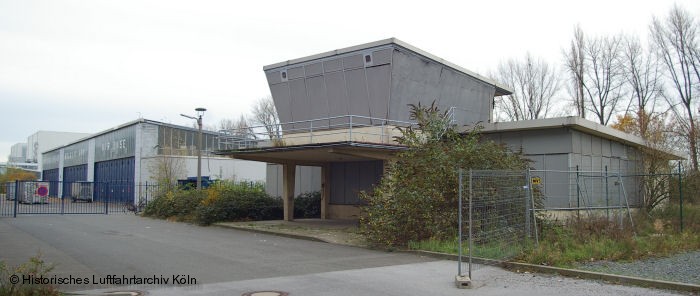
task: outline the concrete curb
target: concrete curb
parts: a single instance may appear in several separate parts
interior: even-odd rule
[[[500,266],[509,270],[517,269],[521,271],[526,271],[550,274],[556,274],[568,277],[572,277],[586,279],[601,280],[613,283],[639,286],[696,293],[700,293],[700,285],[691,284],[649,279],[620,275],[608,274],[596,272],[570,269],[515,262],[503,262],[489,259],[473,258],[474,263]],[[458,261],[458,255],[416,250],[404,251],[407,252],[427,256],[439,259]]]
[[[232,225],[229,225],[221,223],[215,223],[211,225],[213,226],[239,230],[262,234],[273,235],[290,238],[311,241],[327,243],[331,243],[331,242],[318,238],[312,236],[293,234],[282,232],[278,232],[274,231],[257,229]]]
[[[517,269],[523,271],[527,271],[548,274],[557,274],[562,276],[596,280],[601,280],[613,283],[680,291],[696,293],[700,293],[700,285],[666,281],[603,273],[546,266],[515,262],[506,262],[481,258],[473,258],[472,262],[479,264],[499,266],[510,270]],[[327,243],[334,243],[312,236],[294,234],[229,225],[221,223],[215,223],[213,226],[270,235],[274,235],[291,238],[312,241]],[[457,261],[458,255],[418,250],[403,250],[402,252],[409,253],[439,259]]]

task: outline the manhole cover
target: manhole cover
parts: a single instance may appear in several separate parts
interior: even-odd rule
[[[286,292],[276,291],[256,291],[254,292],[248,292],[241,295],[244,296],[287,296],[290,294]]]

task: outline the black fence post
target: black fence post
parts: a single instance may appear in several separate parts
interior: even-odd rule
[[[63,215],[64,215],[65,209],[64,210],[65,204],[65,192],[61,195],[63,196],[59,196],[59,198],[61,202],[61,209],[60,214]],[[65,190],[65,186],[64,185],[58,185],[64,187]],[[58,183],[60,184],[60,182]]]
[[[105,215],[108,215],[109,211],[109,195],[110,197],[109,190],[109,183],[104,182],[105,190],[105,201],[104,199],[105,207]]]
[[[14,207],[13,218],[16,218],[17,216],[18,207],[19,199],[19,193],[18,195],[19,189],[19,180],[15,180],[14,199]]]

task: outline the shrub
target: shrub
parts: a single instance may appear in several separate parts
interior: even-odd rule
[[[166,191],[149,202],[144,211],[144,215],[163,219],[172,218],[181,221],[188,221],[197,208],[204,199],[204,191],[200,192],[196,190],[183,190],[173,189],[175,190]]]
[[[425,107],[420,105],[411,107],[411,119],[417,121],[418,129],[408,128],[400,129],[401,136],[396,139],[401,144],[410,148],[399,153],[397,159],[388,164],[380,184],[370,193],[361,193],[361,197],[367,204],[363,209],[361,220],[361,229],[370,244],[386,248],[406,247],[409,241],[424,241],[430,239],[443,240],[453,238],[457,231],[458,175],[457,168],[488,169],[514,169],[521,170],[527,168],[527,161],[491,141],[481,141],[476,129],[465,135],[458,134],[446,113],[440,113],[436,106]]]
[[[320,218],[321,214],[321,193],[317,191],[309,192],[303,193],[295,197],[294,204],[294,214],[295,218]]]
[[[279,219],[282,217],[282,201],[278,198],[270,197],[264,190],[264,186],[257,183],[224,183],[208,189],[207,192],[208,196],[196,210],[195,218],[195,222],[201,225],[208,225],[216,222],[227,221],[264,220]]]
[[[209,225],[213,223],[225,221],[241,221],[274,220],[283,218],[283,206],[281,198],[269,196],[265,191],[263,183],[239,182],[217,182],[216,184],[199,192],[195,190],[174,190],[162,193],[150,202],[144,210],[144,215],[158,218],[194,222],[201,225]],[[308,192],[295,197],[295,218],[320,218],[320,206],[321,198],[319,192]]]
[[[25,284],[20,281],[19,283],[12,283],[10,278],[12,275],[16,275],[21,279],[27,276],[32,276],[36,278],[42,277],[46,277],[49,272],[54,269],[53,265],[45,263],[40,254],[30,258],[28,262],[22,264],[15,268],[8,268],[4,262],[0,261],[0,295],[45,295],[49,296],[54,295],[61,295],[57,289],[51,285],[31,284]]]

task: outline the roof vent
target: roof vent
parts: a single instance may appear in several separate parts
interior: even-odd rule
[[[363,55],[363,59],[364,65],[365,67],[372,66],[373,64],[373,58],[371,53],[366,53]]]

